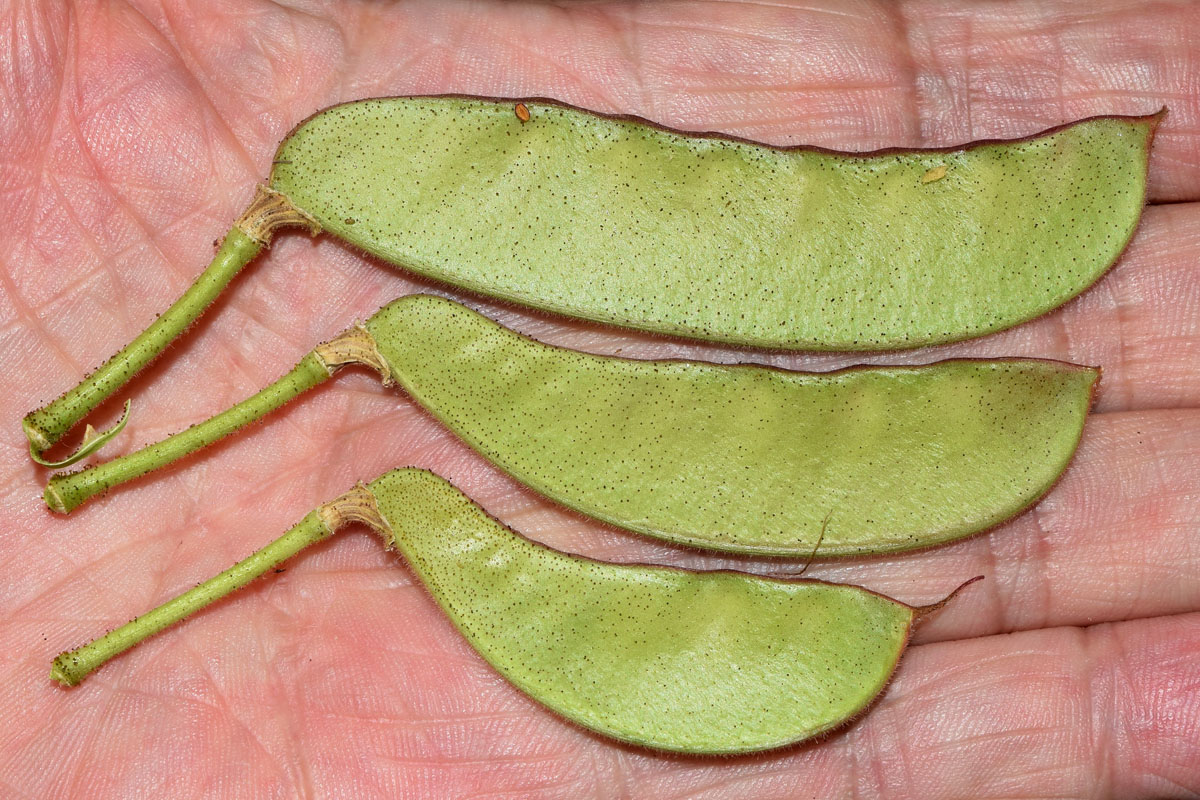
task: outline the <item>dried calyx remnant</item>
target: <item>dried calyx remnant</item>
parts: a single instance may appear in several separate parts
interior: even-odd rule
[[[288,227],[305,227],[310,235],[315,236],[322,232],[322,227],[312,216],[294,206],[286,195],[265,185],[258,185],[256,189],[255,199],[235,223],[233,227],[265,247],[269,246],[276,231]]]
[[[390,369],[370,332],[360,325],[356,325],[333,339],[317,346],[312,353],[326,366],[330,374],[343,366],[355,364],[372,368],[380,377],[384,386],[392,386],[393,381]]]

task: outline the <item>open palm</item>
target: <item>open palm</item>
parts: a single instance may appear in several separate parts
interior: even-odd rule
[[[300,11],[265,2],[108,2],[70,6],[31,0],[1,10],[0,115],[0,357],[8,371],[0,436],[0,565],[0,795],[16,797],[889,797],[1182,797],[1200,794],[1200,210],[1200,6],[1133,3],[956,5],[819,2],[795,8],[745,3],[534,5],[311,3]],[[273,575],[105,667],[78,690],[60,690],[47,679],[50,659],[209,576],[276,536],[318,504],[397,465],[431,467],[512,526],[555,547],[607,559],[780,571],[796,565],[703,556],[604,527],[549,504],[499,474],[406,399],[363,372],[346,374],[249,432],[60,519],[39,501],[47,473],[28,460],[19,420],[123,345],[191,282],[266,173],[275,144],[295,123],[325,105],[366,96],[445,92],[555,97],[578,105],[770,141],[857,150],[1021,135],[1088,114],[1170,111],[1152,153],[1150,207],[1128,253],[1092,291],[1046,318],[976,342],[903,354],[818,356],[768,354],[654,338],[565,321],[456,295],[495,319],[546,341],[609,354],[694,357],[824,370],[858,361],[919,363],[956,355],[1042,356],[1104,366],[1098,405],[1068,475],[1035,510],[991,533],[930,552],[813,566],[810,576],[861,584],[915,604],[931,601],[975,573],[988,576],[922,629],[887,693],[867,716],[820,742],[765,755],[722,760],[668,756],[612,743],[556,718],[498,677],[464,642],[403,565],[364,529],[349,530]],[[131,423],[100,457],[124,453],[210,415],[277,377],[313,346],[407,291],[446,291],[362,257],[330,239],[287,233],[165,357],[94,415],[97,425],[114,420],[126,395],[134,399]]]

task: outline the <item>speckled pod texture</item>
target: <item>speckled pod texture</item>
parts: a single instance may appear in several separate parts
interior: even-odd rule
[[[603,116],[548,101],[525,100],[530,120],[517,118],[514,101],[459,97],[369,99],[327,109],[298,126],[277,150],[271,184],[332,233],[403,268],[468,289],[552,312],[661,333],[762,347],[825,350],[904,348],[970,338],[1015,325],[1056,307],[1091,285],[1119,256],[1135,229],[1144,201],[1149,144],[1159,116],[1093,118],[1028,138],[936,150],[843,154],[809,148],[778,148],[712,134],[686,134],[635,119]]]
[[[752,365],[729,366],[687,361],[644,361],[594,355],[548,346],[513,332],[450,300],[415,294],[392,302],[365,323],[397,382],[454,433],[521,482],[571,508],[622,527],[675,542],[724,551],[798,556],[811,554],[828,516],[819,554],[833,556],[894,551],[934,545],[987,529],[1022,511],[1046,492],[1067,466],[1081,435],[1099,370],[1045,360],[956,360],[918,367],[867,367],[822,374],[792,372]]]
[[[786,745],[824,732],[861,712],[886,684],[906,644],[915,609],[860,588],[811,581],[769,579],[736,572],[692,572],[671,568],[598,562],[548,549],[509,531],[442,479],[426,471],[403,469],[386,474],[368,486],[394,533],[394,543],[453,622],[480,654],[512,683],[562,716],[611,737],[659,749],[696,753],[739,753]]]

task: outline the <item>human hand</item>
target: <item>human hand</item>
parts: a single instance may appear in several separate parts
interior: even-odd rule
[[[1190,797],[1200,790],[1200,588],[1199,567],[1200,389],[1200,148],[1196,9],[1058,5],[768,7],[745,4],[576,5],[332,5],[301,13],[267,4],[111,4],[67,9],[54,4],[8,9],[0,178],[5,194],[2,356],[21,376],[8,384],[3,442],[5,591],[1,592],[0,786],[15,796],[196,796],[835,797]],[[736,760],[665,756],[613,743],[557,719],[503,681],[465,644],[400,562],[364,531],[349,532],[112,664],[69,693],[47,679],[49,659],[224,568],[355,482],[407,463],[437,470],[514,528],[558,548],[602,558],[784,572],[795,565],[698,555],[607,528],[545,503],[489,466],[408,401],[364,374],[343,376],[249,432],[62,519],[45,511],[38,495],[48,473],[28,462],[19,417],[63,390],[131,338],[193,279],[265,174],[276,143],[301,118],[332,103],[366,96],[446,92],[553,97],[596,110],[639,114],[669,125],[843,149],[935,145],[1026,134],[1089,114],[1171,110],[1154,145],[1149,209],[1127,255],[1094,289],[1046,318],[976,342],[900,354],[782,355],[671,341],[564,321],[462,297],[490,316],[546,341],[598,352],[757,361],[795,368],[930,361],[954,355],[1045,356],[1105,367],[1095,414],[1065,480],[1033,511],[991,533],[929,552],[814,566],[808,576],[861,584],[911,603],[929,602],[974,573],[989,578],[923,627],[888,691],[867,716],[818,743]],[[131,422],[100,458],[127,452],[221,410],[286,371],[306,350],[403,293],[439,288],[360,257],[335,241],[290,233],[277,241],[181,342],[94,417],[98,427],[116,418],[126,395],[135,398]]]

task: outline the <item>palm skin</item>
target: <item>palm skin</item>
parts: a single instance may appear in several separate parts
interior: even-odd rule
[[[0,795],[16,797],[914,797],[1196,797],[1200,786],[1200,292],[1199,7],[1135,3],[956,5],[686,3],[581,6],[316,4],[296,11],[263,2],[54,4],[31,1],[2,9],[0,167],[6,223],[0,231],[0,356],[9,368],[0,454],[5,524],[0,532]],[[344,375],[251,431],[64,518],[48,513],[38,495],[48,473],[29,462],[18,421],[125,343],[192,280],[266,172],[276,142],[298,121],[324,105],[365,96],[442,92],[555,97],[583,106],[770,141],[852,149],[943,144],[1027,133],[1089,114],[1171,110],[1153,149],[1150,207],[1127,255],[1096,287],[1055,314],[980,341],[904,354],[816,356],[768,354],[644,337],[459,297],[498,320],[547,341],[599,352],[747,361],[823,370],[859,361],[916,363],[956,355],[1036,355],[1104,366],[1095,415],[1068,475],[1035,510],[994,531],[945,548],[900,556],[813,565],[809,576],[861,584],[912,603],[929,602],[976,573],[988,577],[921,629],[889,690],[868,715],[823,741],[760,756],[721,760],[667,756],[613,743],[559,720],[501,680],[463,641],[399,561],[362,529],[349,530],[271,576],[112,663],[72,692],[47,680],[49,659],[223,569],[356,481],[408,463],[437,470],[510,525],[552,546],[601,558],[785,572],[796,565],[704,556],[606,528],[546,503],[492,469],[412,404],[364,373]],[[97,425],[115,420],[124,396],[135,399],[130,425],[101,457],[127,452],[218,411],[286,371],[306,350],[407,291],[443,291],[323,239],[287,233],[163,359],[94,415]]]

